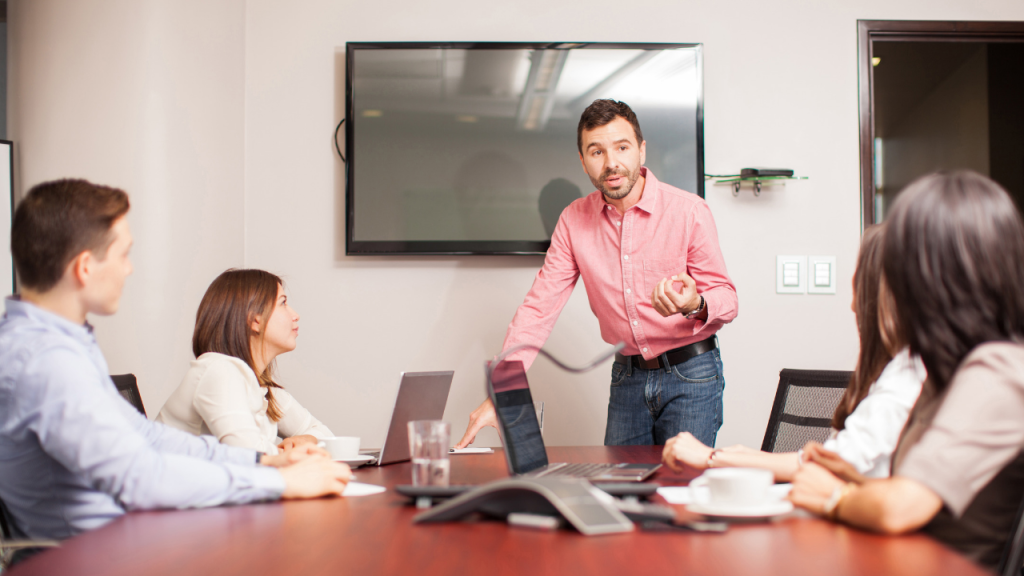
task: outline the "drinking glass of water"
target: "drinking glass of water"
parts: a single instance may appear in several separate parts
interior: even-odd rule
[[[448,486],[450,471],[449,451],[450,423],[438,420],[420,420],[408,422],[408,426],[410,453],[412,460],[412,485],[417,486]]]

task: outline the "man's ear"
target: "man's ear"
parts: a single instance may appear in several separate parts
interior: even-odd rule
[[[584,159],[582,155],[582,153],[579,154],[580,161],[585,173],[589,175]]]
[[[69,276],[77,288],[83,287],[90,276],[95,262],[91,251],[86,250],[80,253],[70,261],[65,271],[65,276]]]
[[[646,141],[642,141],[640,144],[640,165],[644,165],[646,158]]]

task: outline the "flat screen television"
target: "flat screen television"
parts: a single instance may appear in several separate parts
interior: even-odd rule
[[[596,190],[581,166],[575,136],[581,112],[597,98],[625,101],[636,113],[647,144],[646,165],[660,180],[703,197],[702,45],[698,44],[499,43],[347,43],[346,48],[346,254],[540,254],[546,252],[557,217],[570,202]]]

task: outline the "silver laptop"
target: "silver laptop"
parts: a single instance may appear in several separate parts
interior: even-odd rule
[[[383,465],[410,460],[407,422],[417,420],[440,420],[443,416],[454,372],[449,370],[439,372],[403,372],[384,443],[380,450],[363,450],[362,454],[371,455],[377,458],[376,465]]]
[[[522,361],[506,361],[494,368],[487,391],[496,409],[502,441],[510,474],[531,477],[566,476],[586,479],[592,482],[640,482],[652,475],[662,465],[658,464],[624,463],[549,463]]]

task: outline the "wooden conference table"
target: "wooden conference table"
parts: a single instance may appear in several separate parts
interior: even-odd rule
[[[337,498],[180,511],[130,513],[100,529],[79,536],[14,568],[9,576],[56,575],[150,576],[283,574],[309,576],[333,574],[477,574],[491,576],[510,574],[722,574],[839,575],[874,574],[985,575],[984,571],[926,536],[882,537],[797,514],[769,523],[732,525],[726,533],[644,532],[590,537],[565,529],[550,533],[511,527],[499,521],[415,525],[411,521],[417,510],[391,489],[382,494],[356,498]],[[549,447],[550,461],[585,462],[659,462],[661,447]],[[503,454],[452,456],[451,475],[452,483],[481,483],[508,476]],[[356,469],[355,480],[391,487],[410,482],[411,464]],[[683,484],[689,480],[663,468],[653,479],[664,485]],[[679,505],[679,518],[690,515]]]

